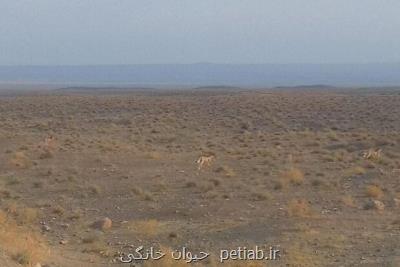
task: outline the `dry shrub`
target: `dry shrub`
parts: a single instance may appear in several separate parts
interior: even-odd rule
[[[315,187],[323,186],[325,185],[326,187],[326,184],[324,180],[316,178],[317,179],[313,179],[311,182],[311,185]]]
[[[383,212],[385,208],[385,204],[382,202],[378,200],[371,200],[371,199],[365,203],[363,208],[366,210],[370,210],[373,209],[378,211],[379,212]]]
[[[21,208],[17,213],[17,221],[22,224],[30,224],[34,222],[37,218],[38,217],[38,213],[37,209],[31,208]]]
[[[162,158],[161,153],[154,151],[150,152],[149,152],[144,156],[148,159],[158,160]]]
[[[26,168],[28,168],[32,166],[32,162],[28,156],[26,156],[24,152],[16,152],[10,160],[10,163],[14,166],[25,169]]]
[[[221,173],[226,177],[234,177],[236,174],[233,169],[227,166],[220,166],[222,167],[218,167],[215,171],[215,172],[220,173]]]
[[[265,149],[261,150],[262,149],[256,151],[256,152],[259,156],[264,157],[270,157],[272,153],[270,150]]]
[[[102,190],[100,186],[99,185],[91,184],[93,185],[89,185],[88,188],[89,192],[92,194],[96,195],[101,194]]]
[[[299,244],[295,244],[293,245],[287,249],[287,255],[285,255],[287,266],[306,267],[318,267],[323,266],[322,263],[321,259],[310,249],[306,248],[306,247]]]
[[[94,231],[82,237],[82,244],[84,244],[85,248],[84,247],[83,252],[88,253],[92,253],[99,254],[105,256],[109,256],[111,252],[101,232],[97,231]]]
[[[340,255],[346,251],[346,245],[349,241],[345,235],[338,233],[334,230],[321,229],[317,226],[316,228],[312,227],[307,221],[302,221],[304,222],[294,224],[298,231],[294,232],[287,232],[282,234],[288,239],[293,241],[285,247],[281,259],[284,266],[296,266],[300,267],[317,266],[325,266],[326,258],[325,253],[315,253],[314,247],[324,248],[323,251],[331,254]],[[272,265],[274,265],[272,261]]]
[[[53,152],[49,150],[46,150],[42,152],[39,156],[40,159],[49,159],[54,157]]]
[[[300,185],[304,183],[304,175],[302,171],[296,168],[290,168],[290,169],[286,171],[283,173],[283,177],[291,183],[295,185]]]
[[[380,199],[384,196],[384,192],[383,191],[379,186],[375,185],[368,185],[366,188],[365,192],[367,196],[376,199]]]
[[[132,193],[137,196],[143,199],[143,200],[150,201],[154,201],[154,198],[151,192],[145,190],[137,186],[133,186],[131,189]]]
[[[197,187],[197,183],[194,181],[190,181],[186,182],[185,186],[186,188],[190,188]]]
[[[7,177],[7,179],[6,184],[10,186],[20,184],[20,179],[16,177],[12,176],[11,177]]]
[[[354,200],[351,196],[344,196],[343,198],[342,196],[342,200],[341,198],[343,204],[348,207],[356,207],[356,203],[355,205]]]
[[[366,171],[363,167],[359,166],[355,166],[357,167],[350,168],[347,172],[347,175],[351,176],[358,175],[362,175],[366,173]]]
[[[18,205],[14,202],[9,202],[8,204],[7,202],[6,209],[7,213],[11,214],[12,215],[17,215],[18,211]]]
[[[94,253],[99,254],[105,256],[109,256],[111,252],[109,251],[109,247],[106,245],[108,244],[103,241],[97,241],[99,242],[94,242],[86,245],[86,246],[83,250],[83,252],[88,253]]]
[[[70,220],[76,220],[80,219],[82,215],[81,216],[82,211],[78,209],[75,210],[72,210],[74,211],[70,212],[67,218]]]
[[[65,209],[61,206],[59,205],[55,205],[52,209],[52,211],[53,213],[58,215],[61,216],[65,213]]]
[[[376,168],[376,164],[370,161],[366,161],[363,165],[366,169],[374,169]]]
[[[102,237],[101,232],[96,231],[88,234],[82,237],[82,243],[86,244],[90,244],[98,242],[102,242],[103,240],[103,235]]]
[[[143,220],[133,221],[129,223],[128,224],[128,229],[140,235],[147,236],[149,237],[158,235],[161,229],[161,225],[160,222],[155,219],[151,219],[147,220]]]
[[[0,212],[0,250],[4,251],[9,255],[17,262],[22,265],[27,266],[34,266],[38,263],[43,261],[49,254],[49,250],[46,245],[44,241],[39,235],[35,233],[29,228],[25,226],[18,226],[15,220],[7,215],[3,212]]]
[[[0,225],[3,225],[7,220],[7,215],[4,211],[0,210]]]
[[[257,201],[264,201],[271,200],[272,198],[271,194],[267,192],[253,192],[251,198],[252,196],[252,200]]]
[[[215,185],[212,183],[208,181],[201,181],[197,183],[197,186],[202,193],[206,193],[211,191],[215,189]]]
[[[6,209],[8,218],[12,218],[15,219],[15,222],[21,225],[29,225],[36,221],[38,217],[38,210],[34,208],[25,207],[21,207],[14,202],[10,202],[6,204]]]
[[[276,190],[281,190],[287,187],[288,185],[288,180],[284,179],[280,179],[280,180],[273,181],[273,189]]]
[[[310,217],[313,215],[313,212],[307,200],[303,199],[296,199],[298,200],[293,200],[289,202],[287,210],[288,210],[288,214],[291,216],[299,217],[303,218]]]
[[[332,141],[338,141],[340,140],[336,132],[331,130],[327,135],[328,139],[330,139]]]
[[[341,162],[345,161],[345,152],[343,151],[338,151],[334,153],[334,159],[337,161]]]

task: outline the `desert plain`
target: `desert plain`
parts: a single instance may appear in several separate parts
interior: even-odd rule
[[[196,90],[56,90],[0,93],[0,266],[72,267],[79,266],[231,266],[400,266],[400,89],[281,88],[258,90],[200,88]],[[207,259],[189,264],[166,257],[160,260],[136,260],[131,263],[122,263],[119,258],[134,251],[138,246],[153,247],[167,252],[185,247],[194,252],[204,251],[211,254]],[[238,260],[219,263],[219,250],[256,246],[267,249],[272,246],[280,250],[279,260]],[[210,157],[211,161],[200,168],[197,161],[201,156]]]

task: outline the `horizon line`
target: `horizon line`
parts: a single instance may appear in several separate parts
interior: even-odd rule
[[[325,66],[334,65],[396,65],[400,64],[400,61],[395,61],[391,62],[323,62],[319,63],[307,62],[277,63],[229,63],[207,62],[181,63],[132,63],[122,64],[116,63],[82,64],[0,64],[0,67],[109,67],[116,66],[120,67],[129,66],[154,66],[173,65],[177,66],[198,65],[213,65],[236,66],[240,65],[245,66],[252,66],[275,65],[287,66],[290,65],[327,65]]]

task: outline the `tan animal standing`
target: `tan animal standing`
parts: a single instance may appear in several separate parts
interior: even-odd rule
[[[376,149],[378,150],[370,149],[369,150],[364,152],[362,156],[363,156],[363,158],[370,160],[379,160],[381,157],[382,149]]]
[[[212,155],[210,156],[200,156],[196,162],[198,165],[198,170],[200,170],[205,166],[211,166],[212,162],[213,161],[215,157]]]
[[[49,152],[55,148],[55,137],[52,135],[48,135],[50,136],[47,136],[41,145],[39,145],[40,148],[47,152]]]

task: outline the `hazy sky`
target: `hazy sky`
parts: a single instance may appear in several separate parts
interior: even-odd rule
[[[190,63],[203,62],[226,63],[277,63],[400,62],[400,0],[157,0],[0,0],[0,65],[37,64],[127,64],[150,63]]]

